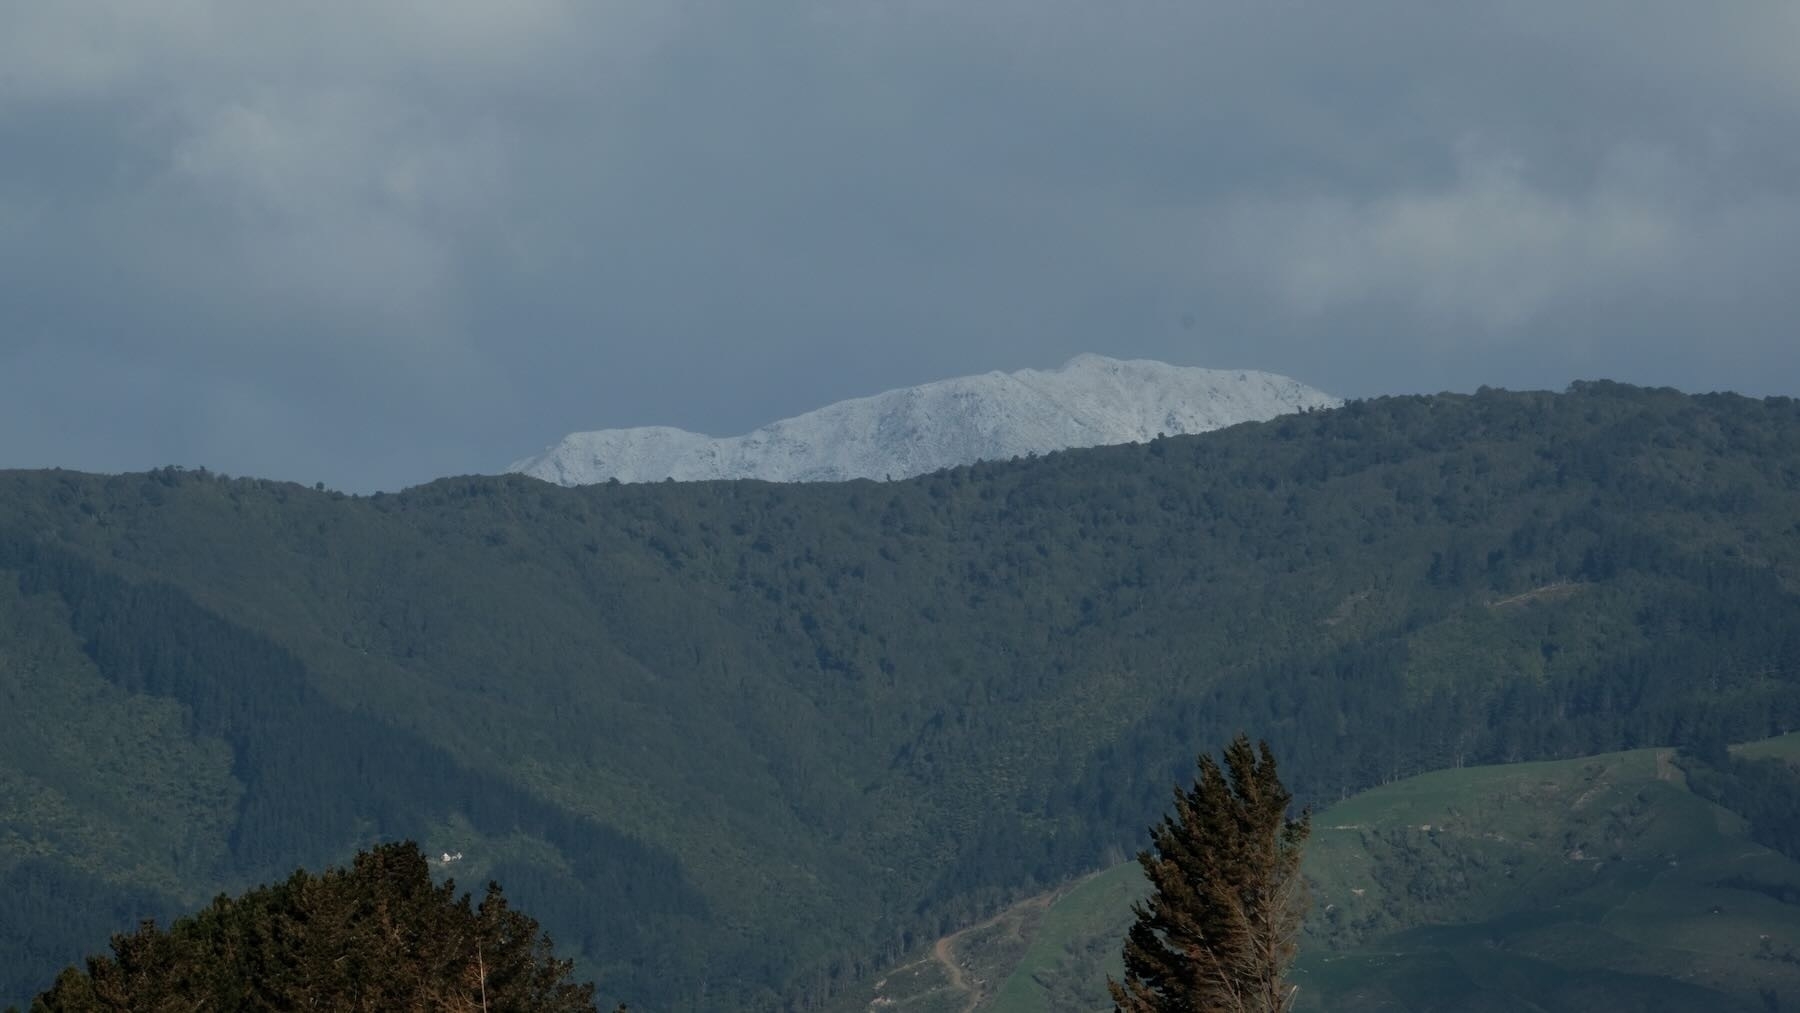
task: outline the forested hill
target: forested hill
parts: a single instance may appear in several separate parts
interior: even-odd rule
[[[495,877],[614,998],[646,1010],[797,1005],[994,905],[1130,850],[1195,755],[1243,727],[1271,739],[1297,792],[1318,799],[1432,768],[1670,744],[1703,747],[1800,728],[1800,405],[1596,383],[1565,392],[1381,399],[1201,436],[957,469],[903,482],[792,486],[745,482],[560,488],[520,476],[447,479],[400,494],[360,497],[178,470],[106,478],[62,472],[0,473],[0,1003],[23,997],[140,914],[192,909],[215,892],[346,859],[362,844],[406,837],[465,857],[450,870],[464,883]]]

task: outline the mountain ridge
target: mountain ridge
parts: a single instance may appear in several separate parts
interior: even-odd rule
[[[926,942],[1134,849],[1199,750],[1246,728],[1269,739],[1298,798],[1321,801],[1428,769],[1652,746],[1700,748],[1800,729],[1800,403],[1597,384],[1540,392],[1385,398],[1206,434],[962,467],[895,483],[655,483],[566,489],[526,476],[463,476],[370,497],[178,469],[114,476],[0,471],[0,697],[12,715],[0,757],[0,1004],[31,994],[112,932],[389,839],[459,854],[458,881],[498,880],[616,1000],[654,1011],[810,1009]]]
[[[570,487],[605,482],[687,481],[742,478],[797,482],[913,477],[954,466],[1076,448],[1142,442],[1160,436],[1189,435],[1309,409],[1338,407],[1343,401],[1291,378],[1261,371],[1208,369],[1082,354],[1053,370],[1028,369],[963,376],[841,401],[734,436],[715,437],[663,425],[570,433],[541,453],[515,461],[507,469]]]

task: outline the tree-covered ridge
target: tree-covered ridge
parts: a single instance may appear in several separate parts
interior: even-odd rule
[[[493,875],[516,876],[548,909],[563,914],[584,910],[628,909],[653,897],[659,910],[694,913],[704,906],[685,883],[673,857],[629,840],[607,825],[543,802],[490,774],[469,769],[415,735],[323,699],[309,684],[304,663],[266,638],[199,608],[182,592],[160,583],[132,584],[56,547],[0,537],[0,564],[15,569],[19,591],[28,599],[54,602],[98,676],[132,696],[179,700],[186,729],[197,738],[224,743],[238,794],[222,828],[228,832],[204,863],[176,861],[177,870],[202,881],[238,882],[271,877],[295,861],[318,865],[382,837],[382,827],[427,827],[451,811],[478,832],[527,834],[565,857],[566,869],[492,864]],[[597,949],[632,953],[655,948],[637,922],[618,919],[587,927],[583,939]],[[166,899],[140,913],[169,914]],[[19,936],[36,934],[21,913]],[[24,885],[41,890],[45,878],[35,874]],[[50,866],[50,882],[67,873]]]
[[[1132,846],[1200,744],[1252,727],[1267,735],[1301,799],[1326,798],[1424,769],[1652,745],[1744,740],[1800,726],[1800,409],[1793,403],[1589,384],[1567,392],[1386,399],[1195,437],[962,468],[906,482],[787,486],[742,482],[560,489],[520,477],[447,479],[400,494],[360,498],[189,471],[105,477],[49,472],[0,474],[0,606],[14,636],[0,647],[0,687],[33,746],[0,744],[0,836],[59,892],[147,890],[186,906],[276,868],[339,859],[372,840],[410,837],[470,855],[471,875],[494,875],[584,960],[606,996],[755,1008],[819,994],[1020,891],[1062,880]],[[94,771],[71,758],[130,742],[141,791],[217,829],[186,851],[169,842],[123,863],[120,840],[173,840],[142,807],[91,791]],[[47,714],[106,714],[67,726],[73,749],[47,756]],[[625,902],[640,916],[624,925],[598,915]],[[0,923],[0,944],[17,946],[24,928]]]

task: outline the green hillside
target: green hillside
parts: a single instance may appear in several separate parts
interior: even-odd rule
[[[628,997],[638,1009],[776,1008],[823,1000],[936,938],[1130,850],[1198,749],[1245,727],[1272,740],[1300,797],[1326,799],[1426,770],[1668,744],[1704,751],[1800,727],[1800,405],[1586,383],[1567,392],[1384,399],[1207,435],[963,468],[904,482],[785,486],[748,482],[558,488],[520,477],[446,479],[399,494],[362,497],[177,469],[111,477],[58,472],[0,472],[0,876],[0,1000],[25,997],[112,931],[395,838],[466,856],[445,871],[470,884],[495,876],[599,982],[603,1002]],[[1746,766],[1713,787],[1751,795],[1761,774]]]
[[[1778,1010],[1800,997],[1800,862],[1754,843],[1744,819],[1687,791],[1684,772],[1667,750],[1640,750],[1573,760],[1458,769],[1422,775],[1351,797],[1316,814],[1305,869],[1315,903],[1293,979],[1300,986],[1301,1010],[1534,1010],[1603,1013],[1616,1010]],[[906,1011],[973,1007],[993,1013],[1086,1013],[1108,1009],[1104,978],[1121,974],[1119,948],[1131,919],[1130,906],[1147,888],[1134,861],[1081,881],[1036,911],[1009,951],[972,932],[954,941],[967,979],[992,982],[979,992],[895,975],[838,1008]],[[1793,736],[1747,749],[1792,748]]]

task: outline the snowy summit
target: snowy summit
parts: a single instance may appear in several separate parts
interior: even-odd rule
[[[839,402],[738,436],[717,438],[668,427],[644,427],[572,433],[539,455],[516,462],[508,469],[567,486],[599,483],[750,478],[786,482],[910,477],[953,466],[1071,448],[1111,445],[1206,431],[1313,408],[1338,407],[1340,400],[1292,379],[1268,373],[1174,366],[1150,360],[1120,360],[1089,354],[1075,357],[1058,369],[998,372],[955,378]]]

